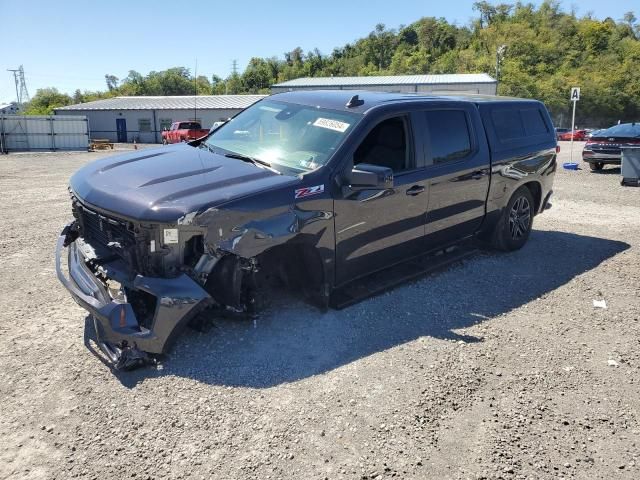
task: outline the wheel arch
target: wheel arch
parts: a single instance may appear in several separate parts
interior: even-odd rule
[[[518,190],[524,187],[528,189],[532,196],[534,201],[534,217],[539,211],[542,200],[542,186],[538,180],[532,180],[531,181],[519,184],[509,192],[509,195],[503,197],[500,207],[488,213],[477,233],[477,237],[484,242],[491,242],[496,229],[497,228],[509,203]]]
[[[535,214],[539,213],[542,201],[542,187],[540,182],[534,180],[523,184],[522,186],[524,186],[528,188],[534,200],[534,210]],[[514,193],[518,190],[516,188],[513,193]]]
[[[263,276],[279,275],[288,290],[294,293],[301,293],[304,299],[323,308],[327,306],[330,287],[328,277],[328,273],[325,268],[322,256],[316,246],[301,242],[287,242],[280,245],[273,246],[256,257],[258,266]]]

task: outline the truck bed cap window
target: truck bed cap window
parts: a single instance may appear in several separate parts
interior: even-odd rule
[[[553,129],[552,123],[547,111],[543,104],[534,100],[519,100],[520,101],[493,102],[479,103],[478,107],[482,117],[490,148],[493,154],[503,156],[514,155],[522,151],[531,150],[532,147],[540,149],[556,148],[556,134]]]
[[[521,138],[525,137],[525,133],[519,110],[511,108],[501,108],[499,109],[494,109],[491,115],[497,136],[501,141],[506,140]]]

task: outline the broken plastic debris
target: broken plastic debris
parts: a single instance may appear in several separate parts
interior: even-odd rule
[[[593,305],[596,309],[597,308],[607,309],[607,305],[605,300],[593,300]]]
[[[618,366],[618,364],[615,360],[611,359],[608,360],[608,365],[611,366]]]

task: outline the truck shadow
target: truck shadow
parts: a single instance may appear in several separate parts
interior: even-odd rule
[[[191,378],[207,384],[256,388],[265,388],[302,379],[331,370],[370,355],[425,336],[446,340],[462,340],[466,342],[480,342],[482,338],[459,334],[455,331],[480,323],[521,306],[563,285],[575,277],[596,267],[604,261],[629,248],[628,243],[555,231],[534,231],[527,246],[520,251],[508,254],[483,253],[444,272],[425,277],[340,311],[321,312],[296,300],[281,298],[256,320],[215,320],[215,328],[204,334],[188,330],[179,338],[160,370],[149,368],[115,374],[128,389],[149,378],[168,375]],[[585,305],[592,299],[585,295]]]

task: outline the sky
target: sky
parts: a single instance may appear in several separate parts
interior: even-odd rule
[[[468,24],[478,14],[472,10],[473,0],[324,0],[318,1],[290,0],[268,1],[243,0],[219,2],[167,0],[90,1],[62,0],[0,0],[0,101],[13,101],[16,95],[13,75],[6,70],[23,66],[30,96],[39,88],[54,87],[66,93],[80,90],[105,90],[104,75],[108,73],[124,79],[130,69],[144,74],[177,66],[187,67],[201,75],[230,75],[234,59],[241,74],[251,57],[281,56],[299,45],[305,52],[316,48],[328,55],[333,49],[367,35],[380,22],[391,28],[411,23],[424,16],[442,17],[460,25]],[[630,0],[581,0],[577,2],[562,2],[563,9],[576,9],[579,16],[590,12],[596,17],[620,19],[626,11],[633,10],[640,18],[640,5]]]

